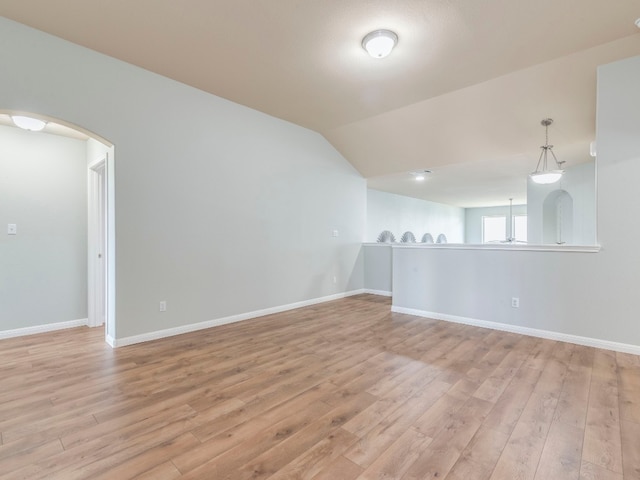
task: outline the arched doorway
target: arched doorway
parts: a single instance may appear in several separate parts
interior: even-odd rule
[[[84,160],[79,164],[81,176],[77,178],[86,193],[86,235],[87,253],[85,274],[87,290],[87,325],[92,326],[105,325],[105,339],[113,347],[115,336],[115,253],[114,222],[114,147],[110,142],[88,130],[60,119],[27,112],[18,112],[10,110],[0,110],[0,125],[4,127],[17,127],[12,117],[18,115],[44,121],[46,126],[40,131],[21,132],[32,142],[36,141],[42,133],[58,137],[68,137],[67,142],[77,142],[85,146],[80,151],[84,153]],[[16,335],[56,330],[74,322],[66,322],[57,317],[46,319],[46,324],[15,329]],[[14,237],[15,243],[28,243],[28,231],[33,225],[23,221],[23,229]],[[59,238],[52,237],[47,239],[48,232],[44,228],[36,233],[42,241],[61,242]],[[78,270],[79,264],[71,265],[63,264],[61,268]],[[55,183],[57,177],[52,175],[48,183]],[[11,212],[12,217],[20,217],[19,211]],[[28,281],[38,282],[37,275]],[[24,287],[28,290],[29,283],[24,281]],[[25,298],[29,298],[29,292],[25,292]],[[34,174],[42,176],[41,171]]]
[[[543,203],[543,243],[548,244],[569,244],[573,243],[573,199],[567,191],[563,190],[555,190],[547,195]]]

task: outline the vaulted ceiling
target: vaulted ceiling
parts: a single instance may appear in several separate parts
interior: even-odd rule
[[[134,0],[0,0],[0,15],[266,113],[315,130],[324,135],[377,188],[385,189],[385,179],[418,169],[466,169],[467,175],[493,168],[505,172],[521,162],[523,168],[534,169],[544,132],[538,122],[546,116],[556,120],[550,132],[557,154],[570,164],[587,160],[589,144],[595,137],[596,66],[640,54],[640,31],[633,23],[640,15],[640,0]],[[400,41],[391,55],[382,60],[369,57],[360,45],[363,35],[380,27],[396,31]]]

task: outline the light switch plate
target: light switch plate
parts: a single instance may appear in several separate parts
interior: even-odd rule
[[[8,224],[7,233],[9,235],[16,235],[17,233],[17,225],[15,224]]]

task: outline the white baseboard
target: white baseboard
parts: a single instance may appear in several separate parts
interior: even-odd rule
[[[75,320],[35,326],[2,331],[0,331],[0,339],[4,339],[30,335],[42,333],[88,325],[88,318]]]
[[[533,328],[506,324],[495,322],[420,310],[394,306],[391,307],[392,312],[402,313],[422,317],[462,324],[503,331],[564,342],[637,355],[640,355],[640,346],[615,342],[587,337]]]
[[[392,292],[390,291],[386,291],[370,289],[364,289],[364,293],[382,296],[390,297],[392,296]]]
[[[121,347],[196,331],[236,322],[247,320],[273,314],[326,302],[340,299],[359,294],[365,293],[364,289],[361,289],[327,296],[260,310],[235,315],[198,323],[185,325],[168,329],[146,333],[138,335],[116,339],[112,338],[107,338],[107,342],[113,347]]]

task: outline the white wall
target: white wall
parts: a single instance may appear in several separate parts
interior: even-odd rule
[[[468,208],[465,209],[465,243],[472,244],[482,244],[482,216],[493,216],[498,215],[509,216],[510,208],[507,204],[507,206],[488,207]],[[527,205],[513,205],[511,210],[513,215],[527,214]],[[507,230],[509,228],[507,223]]]
[[[86,146],[87,152],[86,157],[88,166],[95,162],[103,158],[108,154],[112,154],[112,148],[108,147],[92,138],[89,138],[86,142]]]
[[[391,231],[399,242],[402,235],[407,231],[411,231],[419,243],[424,233],[431,233],[435,242],[439,234],[444,233],[449,243],[462,243],[464,239],[464,209],[448,205],[412,198],[371,189],[367,189],[367,222],[365,242],[375,242],[382,231],[387,230]]]
[[[49,134],[30,132],[7,126],[0,126],[0,330],[10,330],[47,324],[87,319],[87,203],[85,142]],[[7,235],[8,223],[17,224],[17,235]]]
[[[363,287],[363,268],[360,250],[365,219],[366,197],[365,180],[321,135],[9,21],[0,18],[0,55],[3,71],[0,81],[0,108],[36,112],[58,118],[95,132],[115,145],[116,338],[122,338],[341,293]],[[157,311],[160,300],[167,300],[168,312]],[[334,229],[340,230],[338,238],[331,235]]]
[[[598,104],[597,127],[598,161],[597,179],[598,189],[598,239],[603,249],[598,253],[460,250],[393,248],[393,306],[440,314],[528,327],[630,345],[640,348],[640,298],[637,294],[639,283],[638,279],[640,223],[634,220],[640,217],[640,192],[637,185],[640,170],[640,56],[600,67],[598,71]],[[514,309],[509,305],[513,296],[520,298],[520,308]]]
[[[584,163],[565,169],[565,173],[557,183],[545,185],[535,184],[529,177],[527,187],[528,225],[529,243],[535,244],[552,243],[543,237],[544,224],[543,205],[547,196],[558,190],[564,190],[570,195],[573,201],[572,227],[571,232],[565,232],[563,241],[576,245],[596,245],[596,168],[594,159]]]

